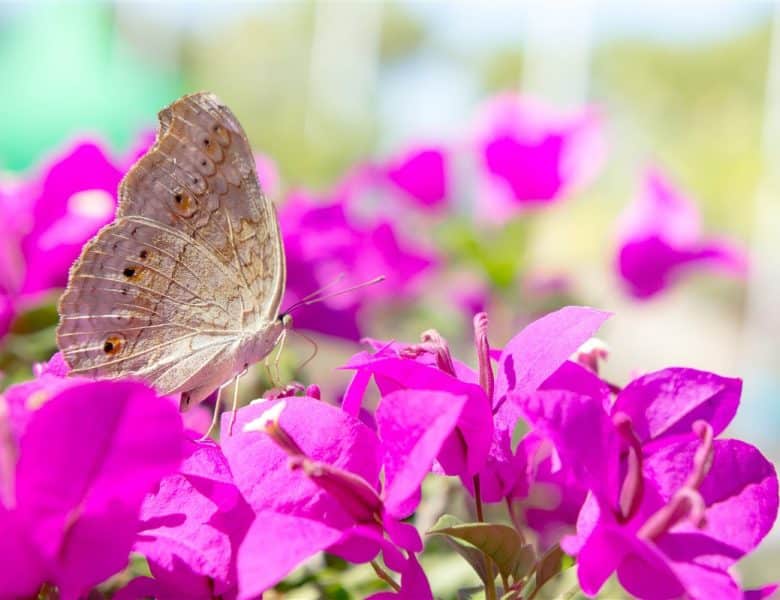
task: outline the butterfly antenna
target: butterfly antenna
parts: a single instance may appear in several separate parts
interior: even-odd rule
[[[343,280],[345,276],[345,272],[341,272],[330,282],[325,285],[319,289],[314,291],[300,299],[296,304],[309,301],[313,299],[327,290],[333,287]]]
[[[314,339],[307,335],[301,332],[291,328],[290,332],[300,336],[310,343],[313,347],[313,351],[311,355],[304,361],[298,366],[296,370],[301,370],[307,365],[315,358],[318,353],[318,345]]]
[[[301,307],[310,305],[360,289],[385,281],[386,277],[382,275],[368,281],[333,292],[334,293],[324,294],[325,289],[332,286],[334,282],[296,302],[284,312],[286,315]]]

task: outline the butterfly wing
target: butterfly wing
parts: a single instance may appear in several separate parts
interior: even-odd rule
[[[71,271],[68,286],[59,304],[61,318],[56,341],[73,373],[102,378],[141,377],[163,393],[200,389],[200,397],[231,377],[241,368],[234,363],[241,341],[269,329],[277,316],[285,279],[284,253],[273,204],[260,191],[248,140],[233,114],[209,93],[183,97],[160,113],[160,130],[154,147],[133,167],[120,185],[118,218],[88,243]]]

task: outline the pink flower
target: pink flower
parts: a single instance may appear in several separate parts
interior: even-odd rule
[[[489,100],[480,113],[474,138],[474,146],[480,160],[481,174],[476,210],[479,217],[485,220],[501,223],[524,210],[558,201],[591,181],[599,170],[605,158],[606,148],[600,116],[591,108],[569,113],[558,112],[531,99],[506,93]]]
[[[36,302],[41,295],[66,285],[69,268],[79,254],[84,243],[114,217],[118,185],[125,171],[135,159],[138,151],[134,150],[127,159],[113,159],[99,142],[88,140],[73,142],[68,149],[51,159],[39,170],[39,174],[0,190],[0,208],[4,216],[0,231],[0,335],[6,331],[15,313]]]
[[[378,168],[380,178],[399,191],[404,198],[412,202],[419,208],[430,210],[436,210],[448,202],[450,194],[449,152],[441,145],[415,145],[389,159]]]
[[[511,396],[540,435],[546,436],[553,443],[560,465],[590,491],[577,520],[577,535],[563,539],[562,547],[578,557],[580,583],[585,594],[596,594],[613,571],[629,593],[641,598],[743,598],[743,593],[727,570],[767,534],[777,514],[777,477],[772,466],[753,446],[734,440],[713,440],[727,425],[736,412],[741,382],[690,369],[668,369],[637,379],[619,393],[611,408],[593,396],[558,389]]]
[[[281,183],[277,165],[271,157],[260,153],[255,153],[255,162],[256,170],[261,187],[265,195],[275,201],[279,196],[281,191]]]
[[[42,583],[56,584],[63,599],[76,599],[102,581],[125,567],[139,522],[139,512],[143,498],[163,477],[176,469],[181,459],[182,432],[181,419],[174,404],[158,397],[147,387],[138,383],[87,382],[72,380],[75,384],[57,392],[31,414],[17,447],[7,435],[2,449],[18,455],[12,478],[0,482],[5,493],[0,504],[0,588],[4,594],[13,597],[35,596]]]
[[[642,191],[633,204],[628,207],[621,218],[619,226],[616,269],[627,291],[636,298],[648,298],[662,291],[685,271],[697,266],[708,268],[738,277],[745,277],[748,266],[748,260],[745,250],[735,243],[722,239],[705,238],[701,233],[700,218],[694,204],[671,185],[669,181],[656,170],[649,170],[645,177]]]
[[[516,405],[507,401],[508,394],[536,390],[565,364],[568,357],[595,332],[607,317],[607,313],[584,307],[567,307],[533,322],[510,340],[498,358],[498,372],[494,375],[491,363],[491,352],[487,337],[487,317],[483,312],[474,318],[479,372],[452,358],[445,340],[434,331],[424,332],[422,343],[411,345],[374,343],[375,354],[359,353],[344,367],[357,371],[344,397],[344,410],[356,415],[369,381],[373,377],[382,396],[402,388],[418,392],[421,404],[430,391],[442,391],[466,397],[466,403],[456,428],[444,444],[437,460],[446,474],[460,476],[468,489],[473,490],[473,477],[479,476],[482,499],[489,502],[501,501],[511,493],[523,471],[520,462],[526,459],[513,451],[512,436],[521,414]]]
[[[238,411],[235,434],[224,439],[223,448],[239,488],[256,515],[239,550],[237,566],[242,598],[252,597],[274,584],[305,559],[323,549],[354,562],[371,561],[381,549],[387,566],[402,573],[413,567],[408,563],[413,554],[422,550],[422,542],[414,527],[401,521],[412,513],[419,501],[420,485],[464,407],[464,398],[445,393],[430,393],[424,406],[419,404],[410,392],[401,391],[384,397],[376,413],[376,432],[342,410],[308,397],[292,397],[251,405]],[[384,469],[384,485],[380,484],[380,474]]]
[[[295,314],[295,326],[347,339],[360,339],[359,315],[364,307],[389,300],[397,301],[412,297],[416,292],[426,271],[437,261],[431,253],[401,238],[394,224],[388,220],[381,220],[371,223],[360,222],[348,209],[348,197],[318,203],[302,192],[291,194],[280,212],[280,223],[284,239],[288,273],[285,305],[289,305],[334,282],[340,276],[344,276],[339,288],[360,284],[382,275],[386,278],[384,282],[311,305]]]

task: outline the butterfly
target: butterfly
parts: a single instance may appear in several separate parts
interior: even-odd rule
[[[199,402],[271,352],[292,324],[289,314],[278,314],[286,278],[284,249],[274,205],[261,191],[248,138],[231,110],[210,93],[195,93],[178,99],[159,113],[159,130],[153,147],[136,163],[119,184],[117,218],[97,233],[85,246],[70,271],[68,285],[58,304],[60,317],[56,341],[71,374],[103,379],[135,378],[146,381],[162,395],[180,394],[182,409]]]

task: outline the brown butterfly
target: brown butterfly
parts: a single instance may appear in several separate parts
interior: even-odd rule
[[[182,408],[200,401],[251,365],[267,356],[290,326],[290,317],[278,313],[285,286],[285,256],[275,208],[259,187],[250,143],[233,113],[211,93],[197,93],[180,98],[159,113],[159,129],[155,145],[133,167],[120,184],[117,218],[88,242],[70,272],[68,286],[59,303],[60,322],[56,341],[72,374],[107,379],[130,377],[144,379],[161,394],[181,393]]]

